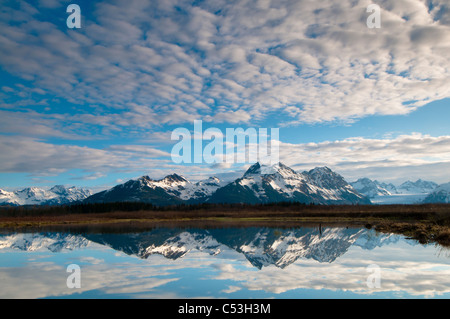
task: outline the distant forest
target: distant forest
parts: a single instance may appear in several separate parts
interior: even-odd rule
[[[0,215],[5,216],[22,216],[78,214],[103,213],[120,212],[155,211],[181,211],[204,210],[233,210],[269,210],[275,207],[291,207],[289,208],[299,207],[314,206],[319,204],[306,204],[298,202],[284,202],[260,204],[210,204],[206,203],[196,204],[186,204],[168,205],[160,206],[149,203],[137,202],[113,202],[111,203],[80,203],[61,205],[53,205],[49,206],[45,205],[6,206],[0,206]]]
[[[448,214],[450,209],[450,204],[428,204],[406,205],[399,204],[391,205],[361,205],[357,204],[349,205],[333,205],[307,204],[299,202],[282,202],[259,204],[211,204],[207,203],[195,204],[182,204],[163,206],[157,206],[150,203],[136,202],[115,202],[113,203],[79,203],[56,206],[44,206],[40,205],[32,206],[0,206],[0,217],[41,216],[52,216],[105,213],[121,212],[125,213],[130,212],[183,212],[187,214],[194,212],[204,214],[206,217],[210,213],[222,212],[226,215],[235,215],[240,214],[245,215],[246,212],[261,213],[266,216],[270,215],[297,214],[307,215],[312,214],[325,214],[329,216],[341,216],[347,212],[353,216],[356,214],[372,214],[395,215],[407,213],[411,214],[436,213],[444,213]]]

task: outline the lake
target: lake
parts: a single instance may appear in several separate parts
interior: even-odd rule
[[[450,251],[435,244],[424,245],[400,235],[378,233],[365,228],[329,227],[301,227],[295,228],[243,227],[239,228],[155,228],[144,231],[96,232],[67,231],[29,232],[3,232],[0,236],[0,298],[178,298],[344,298],[450,298]]]

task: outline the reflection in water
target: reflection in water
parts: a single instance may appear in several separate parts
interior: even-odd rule
[[[80,297],[184,298],[201,297],[264,298],[268,297],[283,298],[370,297],[447,297],[450,290],[450,261],[447,254],[440,247],[422,245],[398,235],[378,234],[371,230],[354,228],[302,228],[284,229],[254,228],[197,229],[159,228],[137,233],[19,233],[0,235],[0,276],[2,283],[0,294],[2,298]],[[82,273],[82,289],[69,289],[66,284],[67,275],[66,266],[73,263],[80,265]],[[381,270],[381,288],[369,288],[366,282],[368,275],[367,266],[377,264]]]

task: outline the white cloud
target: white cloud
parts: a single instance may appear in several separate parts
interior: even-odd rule
[[[85,179],[95,179],[104,176],[105,173],[110,173],[116,171],[127,171],[144,172],[156,166],[160,167],[169,162],[169,155],[165,152],[141,145],[114,145],[106,149],[101,149],[71,145],[59,145],[41,141],[31,138],[12,136],[0,136],[0,149],[2,149],[0,156],[0,172],[22,172],[40,175],[38,176],[57,174],[73,169],[78,169],[92,173],[82,178]]]
[[[380,0],[382,29],[367,29],[366,24],[368,0],[319,1],[297,0],[231,2],[222,0],[199,2],[194,6],[181,1],[108,1],[95,3],[93,11],[83,15],[83,28],[68,31],[48,14],[64,5],[61,0],[42,0],[34,3],[23,1],[17,6],[3,6],[0,15],[0,67],[14,76],[24,79],[23,83],[3,85],[0,92],[0,133],[15,136],[1,136],[3,147],[0,166],[3,172],[58,172],[77,167],[95,173],[116,169],[142,170],[158,162],[157,174],[180,168],[164,160],[165,152],[145,145],[149,140],[151,145],[170,140],[169,125],[192,124],[195,119],[213,123],[247,124],[251,126],[264,119],[271,121],[271,127],[326,122],[351,122],[370,115],[406,114],[433,101],[449,97],[450,59],[450,11],[445,0]],[[355,138],[312,144],[291,145],[282,142],[280,160],[297,168],[308,168],[326,164],[351,178],[359,174],[380,175],[389,178],[403,178],[409,171],[442,179],[447,178],[437,172],[450,162],[447,136],[410,135],[378,140]],[[117,137],[138,138],[129,145],[115,145],[101,149],[53,144],[37,138],[58,138],[68,140]],[[195,166],[184,169],[197,176],[213,170]],[[56,110],[65,100],[81,107],[76,109]]]
[[[342,140],[328,141],[317,143],[291,144],[280,142],[280,160],[298,170],[308,170],[317,166],[328,166],[344,176],[350,182],[360,177],[374,178],[383,181],[404,181],[409,179],[420,178],[430,179],[442,184],[450,178],[442,171],[447,171],[450,166],[450,136],[442,136],[436,137],[416,133],[409,135],[402,135],[395,137],[380,139],[350,138]]]
[[[131,102],[150,107],[158,121],[176,123],[207,116],[216,121],[234,121],[210,103],[211,99],[225,106],[229,112],[242,111],[259,120],[274,110],[282,111],[289,106],[290,123],[350,120],[375,114],[405,114],[429,102],[450,96],[448,84],[450,60],[448,54],[450,29],[445,1],[433,1],[433,6],[422,0],[384,0],[379,3],[382,8],[382,29],[371,30],[365,26],[367,0],[334,2],[286,1],[272,2],[240,2],[232,4],[224,1],[206,2],[193,7],[181,2],[135,1],[98,3],[94,14],[97,19],[90,22],[88,15],[83,28],[76,32],[68,32],[47,21],[37,21],[36,13],[38,9],[24,3],[27,9],[19,12],[7,7],[0,17],[2,31],[0,63],[5,69],[30,81],[43,89],[76,103],[93,103],[128,110]],[[46,7],[56,6],[58,1],[44,1]]]
[[[416,133],[378,139],[370,139],[358,137],[317,143],[304,143],[296,144],[280,142],[279,149],[279,160],[298,171],[309,170],[318,166],[327,166],[344,176],[350,182],[362,177],[374,178],[383,181],[399,182],[421,178],[441,183],[448,182],[449,176],[444,173],[450,169],[450,136],[441,136],[435,137]],[[57,145],[31,138],[12,136],[0,136],[0,172],[24,172],[39,176],[49,176],[59,174],[72,169],[82,169],[86,174],[81,179],[96,179],[113,172],[132,172],[138,176],[149,174],[156,179],[175,172],[194,180],[204,179],[210,176],[225,176],[230,173],[235,179],[243,174],[241,165],[221,164],[177,165],[171,161],[169,152],[144,144],[116,144],[103,149],[70,145]]]

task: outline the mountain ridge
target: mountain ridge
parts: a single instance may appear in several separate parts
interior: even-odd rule
[[[327,168],[317,168],[307,172],[299,173],[280,162],[273,165],[262,165],[258,162],[249,167],[243,175],[233,181],[225,183],[216,177],[211,177],[196,183],[192,183],[178,174],[172,174],[158,180],[153,180],[146,176],[117,185],[111,189],[92,195],[83,201],[88,203],[122,201],[136,201],[152,203],[156,205],[210,203],[244,203],[251,204],[290,201],[306,203],[329,204],[370,204],[370,200],[353,189],[342,176]]]
[[[356,181],[350,183],[357,191],[366,196],[369,197],[374,204],[412,204],[445,202],[439,196],[433,197],[435,198],[430,197],[426,200],[427,197],[437,189],[439,185],[435,182],[419,179],[414,182],[409,180],[402,183],[397,186],[391,183],[387,183],[381,182],[367,178],[361,178]]]
[[[83,188],[78,188],[74,186],[70,187],[66,187],[62,185],[56,185],[49,189],[45,189],[36,187],[29,187],[14,191],[7,191],[0,189],[0,206],[7,206],[42,205],[61,205],[81,201],[93,194],[90,190]]]
[[[401,204],[450,203],[450,188],[444,186],[450,183],[439,185],[430,181],[419,179],[414,182],[409,180],[397,185],[367,178],[360,178],[354,182],[348,183],[343,177],[326,166],[298,172],[280,162],[273,165],[265,165],[257,162],[247,168],[243,175],[231,181],[223,181],[214,176],[196,182],[192,182],[182,175],[175,173],[170,174],[160,179],[152,179],[148,174],[94,194],[89,189],[56,185],[49,189],[30,187],[14,191],[8,191],[0,189],[0,206],[47,205],[60,205],[76,203],[141,202],[152,204],[156,206],[209,203],[214,204],[261,204],[283,202],[298,202],[308,204]]]
[[[429,194],[427,196],[423,201],[425,203],[437,203],[435,202],[444,203],[450,203],[450,182],[448,183],[442,184],[435,188],[435,190]]]

